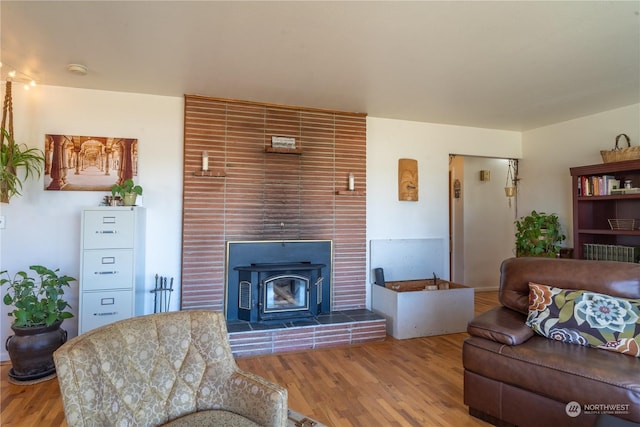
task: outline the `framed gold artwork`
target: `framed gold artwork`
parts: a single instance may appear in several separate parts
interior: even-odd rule
[[[123,182],[128,179],[138,175],[138,140],[131,138],[103,137],[45,134],[45,176],[44,185],[46,190],[75,191],[109,191],[114,184]]]

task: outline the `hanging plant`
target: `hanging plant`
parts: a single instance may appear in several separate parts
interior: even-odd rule
[[[14,195],[21,195],[23,184],[24,181],[34,174],[40,177],[43,169],[44,157],[42,151],[36,148],[29,148],[24,144],[17,144],[6,130],[2,127],[2,139],[6,138],[6,145],[3,140],[1,147],[0,158],[0,163],[2,166],[0,170],[0,202],[5,203],[9,203],[10,198]],[[23,171],[24,179],[19,175]]]
[[[0,130],[0,202],[5,203],[9,203],[10,198],[15,195],[21,195],[23,184],[30,176],[36,175],[40,177],[43,170],[44,162],[44,155],[42,151],[36,148],[30,148],[24,144],[19,144],[15,142],[13,134],[13,114],[11,96],[11,81],[6,81],[6,94],[3,109],[2,124]],[[8,117],[8,127],[6,127],[7,123]]]
[[[509,203],[509,207],[511,207],[511,198],[517,195],[517,180],[518,182],[517,174],[517,170],[518,160],[510,159],[508,164],[508,168],[507,177],[504,189],[505,190],[505,194],[508,198]]]

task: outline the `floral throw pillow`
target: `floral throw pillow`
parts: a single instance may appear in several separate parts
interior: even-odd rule
[[[548,338],[569,343],[593,347],[618,352],[640,358],[640,299],[626,299],[583,290],[568,290],[529,282],[529,311],[526,324],[539,334]]]

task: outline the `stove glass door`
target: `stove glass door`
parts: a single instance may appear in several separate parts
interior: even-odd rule
[[[264,292],[263,309],[264,313],[270,313],[288,311],[305,310],[309,310],[308,288],[309,290],[309,278],[302,276],[288,274],[282,275],[272,276],[264,280]]]

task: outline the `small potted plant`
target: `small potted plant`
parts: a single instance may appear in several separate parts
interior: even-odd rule
[[[7,339],[6,345],[12,364],[9,376],[16,382],[39,379],[54,373],[53,352],[66,341],[67,333],[60,327],[64,319],[73,317],[72,313],[66,310],[71,307],[63,297],[65,290],[75,278],[65,275],[58,275],[58,269],[54,270],[38,265],[28,267],[38,276],[39,280],[33,279],[26,271],[19,271],[12,277],[7,270],[0,271],[0,287],[8,285],[7,293],[3,297],[4,304],[15,307],[8,315],[14,319],[11,328],[15,334]]]
[[[561,247],[559,244],[567,238],[562,232],[558,217],[555,213],[549,214],[533,210],[530,214],[515,221],[516,229],[515,237],[516,239],[516,256],[558,257]]]
[[[126,179],[122,185],[114,184],[111,189],[111,192],[114,197],[117,193],[121,198],[125,206],[135,206],[137,196],[142,195],[143,191],[142,187],[139,185],[135,185],[133,179],[129,178],[130,179]]]

